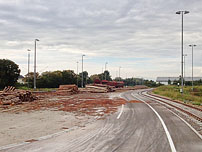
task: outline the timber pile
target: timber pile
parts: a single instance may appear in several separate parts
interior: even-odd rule
[[[71,94],[69,95],[74,94],[78,93],[78,87],[75,85],[60,85],[56,93],[58,94],[56,95],[60,95]]]
[[[113,87],[106,85],[98,84],[94,84],[92,85],[86,85],[85,91],[93,93],[105,93],[114,91]]]
[[[24,102],[31,102],[37,99],[37,97],[33,95],[30,91],[18,90],[15,89],[15,87],[9,86],[7,88],[6,86],[2,92],[0,92],[0,104],[5,105],[9,105],[22,104]]]
[[[106,88],[108,91],[109,92],[114,92],[115,90],[115,86],[111,86],[102,84],[93,84],[93,86],[102,87]]]

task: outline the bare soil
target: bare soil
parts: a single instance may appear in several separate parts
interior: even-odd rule
[[[120,98],[118,93],[114,93],[113,97],[111,97],[111,94],[97,93],[88,93],[69,95],[58,95],[55,93],[37,93],[38,100],[36,100],[33,102],[28,102],[17,105],[0,105],[0,146],[4,146],[9,144],[18,143],[25,141],[32,141],[39,137],[44,136],[77,126],[82,126],[89,122],[91,122],[95,119],[101,119],[108,115],[117,111],[118,106],[127,102]]]

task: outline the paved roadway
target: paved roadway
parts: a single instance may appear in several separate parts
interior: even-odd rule
[[[63,152],[172,152],[176,151],[179,152],[202,152],[202,139],[198,136],[180,119],[159,103],[152,101],[137,94],[138,91],[130,91],[122,95],[125,99],[130,100],[137,100],[145,101],[154,108],[153,110],[146,104],[142,102],[134,103],[128,103],[120,108],[118,113],[116,113],[108,117],[104,120],[99,120],[98,122],[90,124],[86,126],[63,134],[58,136],[15,147],[0,151],[3,152]],[[162,121],[159,120],[162,118]],[[157,112],[158,114],[154,113]]]

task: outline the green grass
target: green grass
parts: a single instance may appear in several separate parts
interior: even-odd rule
[[[45,91],[49,92],[50,91],[54,91],[58,89],[56,88],[38,88],[35,90],[33,88],[29,88],[24,86],[20,87],[17,87],[17,89],[28,90],[33,91]]]
[[[185,86],[184,89],[184,93],[182,97],[182,94],[180,92],[180,87],[173,85],[168,85],[166,86],[161,86],[157,88],[154,91],[153,89],[153,93],[164,96],[168,97],[175,100],[179,100],[184,102],[193,104],[194,105],[202,105],[202,86],[196,86],[194,87],[194,91],[192,91],[192,87],[190,86]]]

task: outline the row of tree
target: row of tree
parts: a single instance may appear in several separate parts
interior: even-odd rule
[[[197,81],[193,81],[193,83],[195,86],[198,85],[202,85],[202,80],[201,79]],[[179,80],[175,80],[173,83],[173,85],[181,85],[181,77]],[[187,86],[192,86],[192,81],[184,81],[184,85]],[[172,84],[170,80],[168,80],[168,84]]]
[[[57,88],[60,86],[58,85],[69,84],[75,84],[81,87],[82,83],[82,73],[76,74],[75,74],[73,70],[65,70],[61,71],[57,71],[49,72],[45,72],[40,75],[37,72],[36,77],[36,84],[38,88]],[[105,73],[92,75],[91,74],[90,78],[87,71],[84,71],[83,74],[83,82],[84,86],[87,84],[93,83],[95,79],[99,79],[102,80],[105,78],[108,80],[112,80],[110,75],[108,71],[103,72]],[[24,80],[28,85],[29,87],[33,88],[34,77],[34,73],[32,72],[26,75]]]
[[[37,80],[36,82],[37,88],[58,88],[60,84],[61,85],[66,84],[75,84],[81,87],[82,79],[82,73],[77,74],[72,70],[65,70],[61,71],[57,71],[49,72],[51,71],[43,72],[40,76],[37,72],[36,76]],[[13,62],[14,61],[4,59],[0,59],[0,89],[4,88],[6,86],[11,86],[15,85],[20,74],[20,70],[18,65]],[[138,78],[129,78],[123,79],[119,77],[118,77],[113,80],[118,81],[124,81],[124,84],[127,86],[142,85],[146,85],[150,87],[155,87],[159,85],[154,82],[155,81],[149,80],[151,81]],[[87,71],[83,71],[83,81],[84,85],[92,83],[96,80],[95,79],[112,81],[109,71],[104,71],[104,73],[96,74],[89,76]],[[32,72],[28,74],[25,77],[24,81],[25,81],[27,86],[31,88],[33,88],[34,77],[34,73]]]
[[[37,74],[37,87],[42,88],[57,88],[60,86],[58,85],[67,84],[75,84],[81,87],[82,79],[82,73],[79,73],[79,75],[75,74],[74,71],[70,70],[65,70],[63,71],[57,71],[49,72],[45,72],[40,75]],[[113,80],[115,81],[123,81],[125,86],[126,86],[145,85],[151,87],[156,87],[160,85],[162,85],[155,82],[151,80],[146,80],[139,78],[129,78],[123,79],[119,77],[118,77]],[[87,70],[83,72],[84,85],[93,83],[96,79],[112,81],[109,71],[104,71],[104,73],[97,74],[91,75],[89,78]],[[33,88],[34,73],[30,73],[29,75],[26,75],[25,80],[29,85],[29,86]]]
[[[73,70],[64,70],[62,71],[44,72],[40,75],[37,72],[36,77],[36,86],[39,88],[57,88],[60,86],[58,85],[69,84],[75,84],[79,86],[79,87],[81,86],[82,74],[81,72],[79,75],[75,74]],[[34,73],[32,72],[28,74],[25,77],[24,81],[27,83],[29,87],[33,88],[34,77]],[[89,82],[90,80],[88,76],[88,72],[86,71],[84,71],[83,74],[84,85],[91,82]]]

